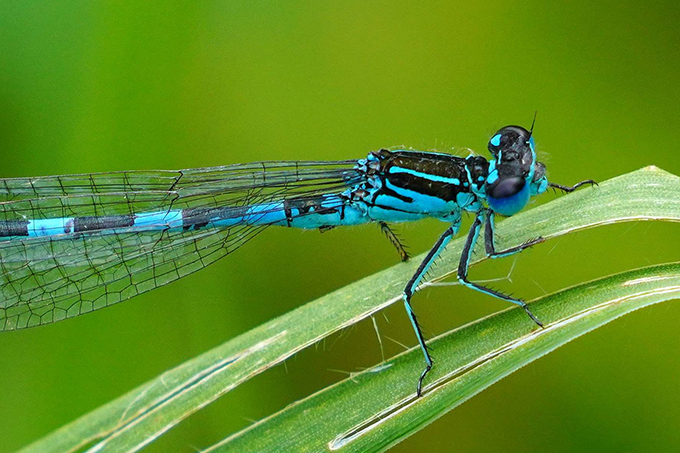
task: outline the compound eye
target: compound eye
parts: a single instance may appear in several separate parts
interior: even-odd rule
[[[515,177],[507,177],[498,180],[488,191],[488,195],[492,198],[498,199],[511,197],[519,193],[526,184],[525,178]]]
[[[524,208],[529,201],[530,193],[529,186],[524,178],[518,177],[506,177],[498,180],[487,189],[487,201],[490,207],[496,212],[502,215],[510,216],[518,212]]]

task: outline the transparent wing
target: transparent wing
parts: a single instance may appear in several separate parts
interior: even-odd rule
[[[231,227],[183,230],[159,229],[151,231],[90,232],[77,235],[0,239],[0,330],[11,330],[45,324],[102,308],[166,284],[200,269],[237,249],[266,227],[237,223]],[[127,215],[194,208],[242,207],[299,196],[338,192],[360,181],[363,176],[352,169],[356,161],[334,162],[269,162],[176,171],[137,171],[11,179],[0,179],[0,222],[70,217]]]

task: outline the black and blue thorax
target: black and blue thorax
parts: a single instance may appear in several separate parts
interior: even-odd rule
[[[489,162],[482,157],[472,155],[466,158],[440,153],[401,150],[389,151],[384,149],[369,154],[367,158],[358,161],[357,170],[367,175],[365,181],[344,193],[354,204],[363,209],[372,220],[381,221],[404,221],[415,220],[425,217],[433,217],[448,221],[459,219],[461,210],[476,211],[480,209],[480,197],[488,174]]]

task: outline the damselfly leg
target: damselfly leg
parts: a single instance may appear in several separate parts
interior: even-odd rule
[[[461,224],[457,224],[448,228],[435,244],[421,264],[418,269],[405,288],[403,296],[406,309],[414,329],[425,358],[426,366],[420,376],[417,386],[417,396],[421,396],[424,379],[432,367],[432,358],[429,352],[419,325],[410,303],[411,296],[434,261],[456,233]],[[458,279],[463,285],[481,292],[520,306],[524,309],[527,314],[538,326],[543,327],[543,325],[531,311],[525,302],[482,285],[472,282],[468,278],[469,265],[474,247],[478,240],[482,224],[485,217],[485,210],[480,210],[476,215],[467,237],[460,259],[457,274]],[[487,238],[485,242],[487,254],[492,257],[507,256],[521,251],[531,246],[544,241],[544,238],[538,238],[518,246],[497,252],[493,243],[493,236],[494,232],[492,212],[490,212],[485,225],[485,234]]]
[[[401,261],[405,262],[409,260],[410,256],[404,245],[401,241],[399,237],[390,227],[386,222],[380,221],[378,223],[381,230],[390,242],[396,249],[400,256]]]
[[[543,328],[543,325],[530,310],[527,304],[523,301],[482,285],[469,281],[468,277],[469,265],[474,247],[479,237],[480,228],[485,214],[483,210],[478,212],[468,234],[461,256],[458,269],[458,278],[461,283],[470,288],[520,306],[524,309],[528,316],[539,326]],[[531,245],[523,245],[512,253],[516,253]],[[508,255],[507,250],[500,254]]]
[[[545,241],[545,239],[541,237],[535,238],[517,246],[511,247],[501,251],[496,251],[495,246],[495,222],[494,224],[495,213],[491,210],[487,210],[487,214],[485,220],[485,233],[484,235],[486,255],[491,258],[497,258],[506,257],[522,251],[527,248]]]
[[[440,237],[425,258],[421,263],[416,272],[407,284],[403,292],[403,299],[406,310],[415,332],[421,349],[424,355],[426,366],[418,381],[417,388],[417,395],[422,396],[422,384],[425,377],[432,367],[433,362],[428,350],[424,337],[414,312],[410,303],[411,298],[417,287],[435,260],[457,232],[460,226],[460,220],[447,229]]]
[[[592,186],[596,186],[599,184],[595,181],[590,179],[589,180],[585,180],[577,183],[572,186],[566,186],[554,183],[548,183],[548,186],[555,189],[560,190],[566,193],[569,193],[574,191],[578,188],[584,185],[589,184]]]

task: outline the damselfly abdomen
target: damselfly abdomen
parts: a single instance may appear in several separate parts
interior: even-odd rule
[[[0,179],[0,330],[11,330],[46,324],[102,308],[158,287],[196,271],[234,251],[268,226],[322,229],[377,222],[405,260],[409,257],[388,224],[434,217],[450,224],[404,289],[403,299],[427,364],[418,381],[417,392],[420,396],[424,377],[433,365],[410,303],[411,296],[436,257],[459,230],[463,210],[476,213],[458,267],[458,279],[467,286],[523,307],[534,322],[541,325],[525,302],[467,280],[470,256],[484,223],[486,253],[492,257],[507,256],[542,241],[540,237],[506,250],[496,251],[493,238],[495,214],[513,215],[525,207],[531,196],[542,193],[550,186],[567,192],[594,181],[587,180],[570,187],[547,182],[544,165],[537,161],[532,133],[519,126],[508,126],[495,133],[488,145],[492,160],[474,154],[464,158],[442,153],[383,149],[358,160],[327,162],[267,162],[175,171],[134,171],[26,178]]]

